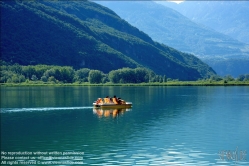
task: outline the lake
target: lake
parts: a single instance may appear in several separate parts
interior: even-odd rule
[[[51,161],[56,161],[62,165],[74,165],[78,162],[87,165],[249,165],[249,159],[248,155],[249,147],[249,86],[218,87],[178,86],[167,87],[163,86],[154,86],[128,87],[122,86],[60,87],[48,87],[1,87],[1,155],[6,157],[5,162],[35,162],[29,165],[38,165],[46,161],[46,165],[55,165]],[[92,104],[98,97],[102,97],[115,95],[133,103],[132,109],[114,110],[93,109]],[[12,155],[15,159],[6,159]]]

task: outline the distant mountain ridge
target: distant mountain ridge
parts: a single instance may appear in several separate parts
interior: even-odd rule
[[[193,21],[204,25],[229,36],[240,41],[241,42],[249,44],[249,33],[248,29],[249,25],[249,1],[186,1],[179,4],[167,2],[165,1],[161,1],[157,3],[159,3],[169,7],[176,10]]]
[[[192,53],[200,58],[211,66],[218,74],[223,76],[229,74],[235,77],[241,74],[249,73],[249,45],[240,42],[232,38],[201,25],[193,22],[176,11],[172,9],[153,2],[149,2],[145,1],[141,2],[130,2],[132,1],[118,2],[109,1],[107,2],[99,1],[97,2],[115,11],[119,15],[134,26],[135,26],[151,36],[154,40],[165,44],[184,52]]]
[[[215,74],[214,70],[194,56],[190,54],[183,53],[159,43],[155,42],[146,34],[132,26],[122,19],[112,11],[107,8],[95,3],[87,1],[1,1],[1,59],[7,62],[18,63],[22,65],[37,64],[68,65],[77,68],[87,68],[100,70],[106,73],[110,71],[125,67],[135,68],[136,67],[144,67],[153,71],[157,74],[164,75],[170,78],[184,80],[196,80],[200,78],[207,78]]]

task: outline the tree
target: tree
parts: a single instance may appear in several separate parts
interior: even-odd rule
[[[17,74],[21,74],[22,72],[22,68],[19,64],[15,64],[11,66],[10,65],[10,70]]]
[[[24,76],[28,79],[33,79],[31,77],[34,75],[36,75],[35,67],[33,66],[29,66],[31,65],[27,66],[23,66],[22,68],[22,72]]]
[[[249,74],[245,74],[244,82],[245,81],[249,81]]]
[[[151,78],[152,75],[154,75],[154,73],[144,68],[138,68],[134,69],[128,68],[121,68],[123,69],[114,70],[110,72],[109,73],[109,78],[111,82],[116,83],[136,83],[149,82]]]
[[[136,83],[149,82],[149,74],[148,70],[147,70],[144,68],[136,68],[135,71]]]
[[[88,79],[91,84],[95,84],[94,83],[96,84],[101,83],[102,79],[102,77],[103,73],[101,71],[97,70],[91,70],[89,73]]]
[[[163,77],[163,82],[167,82],[167,78],[165,74]]]
[[[90,70],[91,69],[85,68],[84,68],[77,70],[75,73],[74,77],[74,81],[84,82],[88,82],[88,78]]]
[[[108,76],[110,81],[113,83],[119,83],[120,79],[120,73],[119,75],[120,71],[118,70],[113,70],[111,71],[110,71]]]
[[[234,78],[230,75],[228,75],[224,77],[224,80],[229,81],[234,81]]]
[[[46,82],[48,81],[48,78],[46,76],[42,76],[41,79],[41,81]]]
[[[103,75],[102,76],[102,83],[110,82],[109,81],[108,76],[109,75],[105,74]]]
[[[243,75],[239,75],[237,79],[239,81],[248,81],[249,79],[249,74],[245,74]]]
[[[36,70],[35,75],[38,77],[36,78],[41,78],[47,70],[51,69],[53,66],[45,65],[36,65],[35,68],[35,72]]]
[[[163,81],[163,77],[161,76],[159,76],[159,82],[162,83]]]
[[[39,79],[35,76],[37,75],[32,75],[31,80],[33,81],[37,81]]]
[[[46,76],[48,78],[52,76],[55,76],[55,71],[52,67],[52,69],[47,70],[44,72],[44,76]]]
[[[65,82],[72,83],[73,81],[74,75],[74,71],[72,67],[63,67],[59,69],[61,78],[57,80],[59,80]]]
[[[4,70],[2,71],[1,69],[1,73],[0,82],[2,83],[11,82],[11,78],[13,74],[14,75],[15,74],[11,71]]]
[[[25,82],[25,77],[22,75],[15,74],[13,75],[12,75],[11,79],[8,80],[8,82],[17,83]]]
[[[48,79],[49,83],[50,82],[56,83],[58,81],[53,77],[55,76],[50,76]]]
[[[221,81],[223,79],[221,77],[217,75],[214,75],[210,77],[210,81]]]

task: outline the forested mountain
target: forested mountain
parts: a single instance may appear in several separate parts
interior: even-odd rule
[[[249,44],[249,33],[248,29],[249,25],[249,1],[186,1],[179,4],[164,1],[160,1],[160,3],[176,10],[193,21],[201,24],[211,28],[219,32],[230,36],[233,38],[245,43]]]
[[[219,75],[230,75],[237,77],[238,75],[248,73],[249,69],[249,45],[240,42],[228,36],[217,32],[212,29],[199,24],[195,23],[178,12],[172,9],[154,2],[136,2],[126,1],[122,2],[114,1],[103,2],[102,0],[97,2],[113,10],[132,25],[137,27],[152,37],[152,39],[182,51],[194,54],[210,65]],[[192,10],[193,14],[199,8]]]
[[[106,73],[110,71],[126,67],[134,68],[139,67],[144,67],[151,70],[160,75],[165,75],[169,78],[184,80],[195,80],[201,78],[205,78],[215,74],[211,68],[193,55],[180,52],[170,47],[155,42],[147,35],[129,24],[112,11],[107,8],[95,3],[87,1],[1,1],[1,59],[6,62],[17,63],[22,65],[37,64],[60,65],[72,66],[76,69],[83,68],[95,69],[100,70]]]

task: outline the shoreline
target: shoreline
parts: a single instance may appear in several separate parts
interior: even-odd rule
[[[81,83],[41,83],[37,82],[27,83],[2,83],[1,82],[0,87],[7,87],[26,86],[249,86],[249,81],[244,81],[246,82],[240,81],[232,81],[225,83],[222,81],[217,82],[201,81],[179,81],[175,82],[173,81],[169,81],[171,82],[157,83],[135,83],[117,84],[111,83],[99,84]]]

